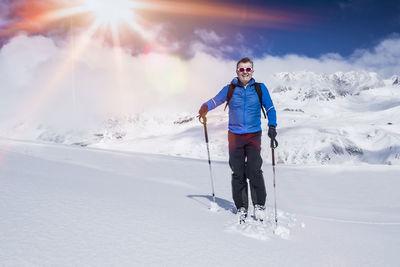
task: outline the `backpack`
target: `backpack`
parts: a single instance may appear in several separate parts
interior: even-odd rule
[[[267,118],[266,115],[266,113],[262,103],[262,94],[261,85],[258,83],[254,83],[255,89],[259,99],[261,105],[261,109],[265,118]],[[231,83],[229,86],[226,100],[226,104],[224,110],[226,110],[227,105],[228,107],[229,102],[231,99],[236,86],[235,84]]]

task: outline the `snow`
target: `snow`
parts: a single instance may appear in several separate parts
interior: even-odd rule
[[[219,211],[219,207],[217,202],[211,201],[210,204],[210,211],[217,212]]]
[[[216,198],[220,211],[214,212],[209,210],[212,199],[208,164],[206,160],[118,151],[33,141],[22,141],[0,139],[0,261],[2,266],[237,266],[241,265],[254,266],[398,266],[398,249],[400,245],[400,196],[397,191],[400,185],[399,166],[379,165],[304,165],[278,164],[276,168],[277,187],[278,229],[270,219],[266,225],[249,224],[242,229],[237,225],[230,190],[230,171],[227,162],[212,161]],[[263,167],[268,193],[268,213],[272,213],[272,167],[266,160]],[[207,153],[203,143],[202,152]]]
[[[320,164],[324,165],[333,164],[361,165],[365,164],[400,165],[400,91],[398,85],[393,85],[393,79],[385,80],[375,73],[362,71],[340,72],[329,74],[319,74],[307,71],[275,73],[267,82],[278,114],[278,140],[280,145],[277,151],[277,161],[281,164]],[[89,124],[84,127],[60,126],[65,120],[60,121],[57,125],[53,125],[46,120],[28,127],[21,120],[10,124],[0,123],[0,136],[25,140],[40,141],[98,148],[167,155],[198,159],[206,159],[208,154],[203,152],[204,138],[202,127],[195,116],[200,105],[214,95],[204,95],[204,99],[199,99],[191,112],[184,111],[176,112],[169,111],[161,113],[156,111],[117,117],[110,117],[98,123]],[[227,113],[222,106],[208,113],[208,129],[212,159],[220,161],[227,161]],[[265,161],[270,162],[269,149],[263,149],[262,154]],[[266,137],[262,139],[264,148],[269,148],[269,141]],[[266,120],[262,119],[264,133],[267,126]],[[218,87],[214,93],[218,92]]]
[[[234,62],[197,52],[192,59],[184,60],[174,55],[149,53],[134,57],[127,51],[110,49],[95,41],[89,43],[85,53],[78,57],[69,52],[68,44],[58,44],[46,37],[21,35],[9,41],[0,51],[1,86],[0,111],[0,266],[294,266],[399,266],[398,253],[400,245],[400,106],[400,79],[390,62],[383,62],[379,67],[364,60],[369,51],[347,60],[332,54],[313,59],[291,55],[280,58],[267,56],[256,61],[256,80],[267,84],[277,110],[279,146],[276,150],[276,196],[273,189],[269,139],[264,135],[262,143],[263,168],[268,193],[265,223],[253,221],[251,205],[247,223],[239,226],[231,196],[227,144],[227,113],[222,106],[208,114],[208,131],[216,197],[213,203],[203,128],[195,116],[200,105],[213,96],[232,78]],[[374,53],[373,57],[392,58],[390,53]],[[278,222],[275,226],[274,197],[276,197]],[[120,54],[119,67],[113,64],[116,54]],[[264,134],[267,122],[262,119]]]
[[[387,81],[374,72],[359,71],[324,73],[303,71],[274,73],[265,80],[278,113],[278,136],[279,146],[276,150],[277,206],[278,225],[275,225],[274,197],[269,139],[265,136],[262,140],[263,169],[267,187],[267,220],[262,224],[252,219],[252,206],[246,224],[239,226],[231,196],[227,144],[227,113],[220,107],[208,114],[208,132],[216,203],[211,196],[211,184],[203,128],[195,116],[200,105],[211,97],[201,87],[181,95],[151,91],[146,93],[151,100],[155,92],[163,97],[155,103],[167,103],[173,106],[186,96],[191,98],[181,106],[192,106],[192,111],[179,107],[174,111],[167,106],[163,112],[155,110],[138,113],[90,119],[83,106],[91,107],[92,100],[79,95],[82,107],[72,110],[62,94],[48,106],[32,97],[33,105],[29,105],[29,99],[20,99],[28,80],[17,81],[21,90],[3,94],[0,127],[0,266],[290,266],[397,266],[400,243],[400,196],[397,191],[400,185],[400,92],[397,74]],[[104,97],[96,104],[100,107],[110,99]],[[195,100],[200,91],[204,98]],[[264,134],[267,122],[262,119]],[[91,90],[86,96],[97,96]],[[81,118],[73,117],[78,110]],[[98,89],[88,84],[90,90]],[[47,106],[42,111],[38,105]]]

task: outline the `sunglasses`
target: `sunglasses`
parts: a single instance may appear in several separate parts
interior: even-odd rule
[[[241,72],[245,72],[243,71],[250,72],[252,71],[252,68],[239,68],[238,71]]]

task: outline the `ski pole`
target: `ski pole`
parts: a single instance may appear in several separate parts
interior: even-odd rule
[[[214,190],[214,185],[212,173],[211,164],[210,154],[209,147],[208,139],[207,126],[207,121],[206,116],[201,116],[203,117],[199,117],[199,121],[203,124],[204,127],[205,139],[207,147],[208,159],[209,167],[211,182],[212,192],[213,202],[216,203],[215,195]]]
[[[275,215],[275,219],[276,229],[278,225],[277,211],[276,196],[276,187],[275,170],[275,158],[274,151],[275,149],[278,145],[278,143],[276,139],[271,139],[270,148],[271,146],[272,158],[273,176],[274,197],[274,203]]]

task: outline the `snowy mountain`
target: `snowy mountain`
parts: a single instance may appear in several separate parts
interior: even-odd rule
[[[375,73],[354,71],[345,73],[321,74],[305,71],[292,73],[286,72],[275,74],[266,82],[277,110],[278,120],[278,140],[280,144],[277,150],[278,164],[357,164],[361,163],[395,165],[400,165],[400,90],[396,83],[399,79],[384,80]],[[214,95],[204,95],[204,99],[199,99],[192,112],[154,114],[146,113],[120,117],[112,117],[91,128],[62,129],[43,123],[21,133],[16,139],[38,140],[42,141],[93,147],[169,155],[203,159],[207,157],[204,148],[204,136],[202,126],[195,117],[198,107]],[[208,121],[211,155],[214,160],[227,160],[227,115],[222,106],[208,114]],[[263,140],[263,156],[266,161],[270,161],[269,142],[266,136]],[[1,136],[12,137],[17,128],[2,128]],[[262,118],[263,127],[266,131],[266,121]]]
[[[361,91],[382,87],[385,85],[383,79],[379,77],[377,73],[363,72],[356,72],[354,71],[345,73],[339,72],[332,74],[320,74],[304,71],[292,73],[286,72],[278,73],[273,76],[274,80],[270,82],[274,85],[272,92],[275,93],[282,93],[293,98],[294,99],[303,101],[314,98],[321,100],[329,100],[350,95],[360,94]]]

